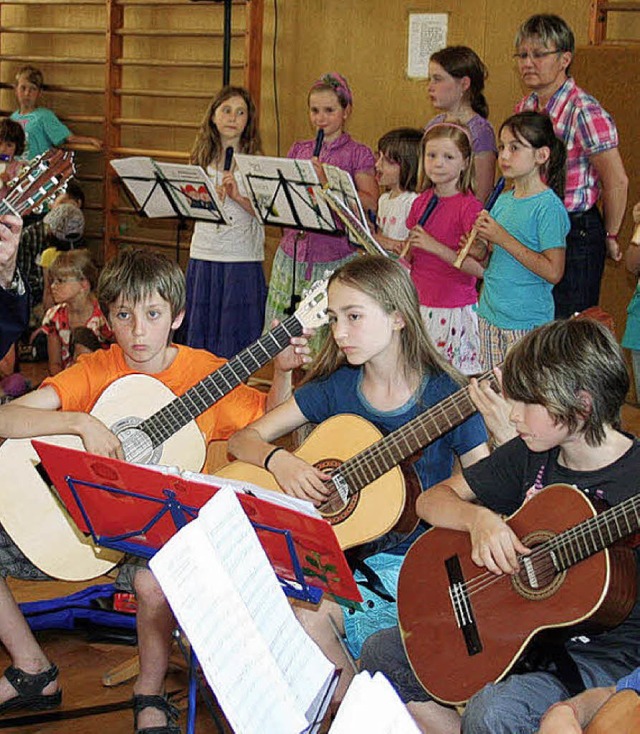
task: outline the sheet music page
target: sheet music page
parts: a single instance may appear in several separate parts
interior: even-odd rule
[[[288,495],[283,492],[278,492],[260,487],[250,482],[185,470],[180,473],[185,479],[215,486],[220,488],[231,487],[236,493],[251,494],[257,498],[304,514],[312,517],[321,518],[321,514],[310,501]]]
[[[370,228],[359,198],[355,184],[350,174],[346,171],[330,164],[322,164],[328,181],[329,187],[350,210],[355,218],[359,220],[362,226],[369,235],[370,233]]]
[[[155,161],[155,165],[165,178],[171,194],[184,217],[221,224],[231,224],[224,212],[222,202],[215,187],[214,183],[202,167],[194,165],[170,163]]]
[[[224,224],[230,224],[223,212],[222,205],[212,181],[202,167],[185,164],[175,164],[156,161],[149,157],[140,156],[113,160],[111,164],[131,194],[142,213],[151,218],[176,217],[175,205],[184,217]],[[163,177],[167,193],[156,182],[157,175]]]
[[[321,186],[311,161],[239,154],[234,157],[238,167],[244,178],[253,203],[263,221],[275,225],[298,227],[297,215],[301,228],[335,232],[336,228],[329,208],[318,192]],[[282,183],[283,177],[286,182],[291,199],[289,199]]]
[[[175,211],[160,187],[156,185],[156,174],[151,157],[130,157],[121,159],[115,159],[111,161],[111,165],[121,178],[141,211],[150,218],[169,217],[175,217]]]
[[[247,517],[234,494],[223,490],[200,510],[198,521],[202,523],[210,543],[219,555],[232,578],[236,587],[258,630],[267,644],[282,675],[302,711],[307,712],[320,689],[332,674],[334,667],[307,634],[297,620],[263,549]],[[214,500],[224,494],[224,512],[219,511]]]
[[[333,668],[296,621],[258,540],[232,489],[226,488],[217,493],[200,512],[200,517],[183,528],[155,555],[150,564],[181,625],[191,642],[208,681],[236,734],[261,734],[266,731],[297,734],[306,727],[307,700],[313,697]]]
[[[405,706],[389,682],[383,674],[377,673],[372,677],[366,670],[355,676],[349,687],[328,734],[352,734],[356,731],[365,731],[369,734],[419,734],[419,730]]]

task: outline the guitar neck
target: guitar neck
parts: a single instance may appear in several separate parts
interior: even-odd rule
[[[469,387],[467,386],[440,402],[354,457],[344,462],[340,467],[340,473],[347,481],[350,488],[353,492],[360,490],[422,448],[428,445],[465,420],[477,411],[469,393]],[[486,382],[497,389],[498,385],[494,374],[490,371],[478,378],[478,382]]]
[[[558,572],[566,570],[572,566],[602,550],[631,535],[640,529],[640,495],[635,495],[600,514],[558,535],[544,545],[551,555],[555,567]]]
[[[191,388],[181,396],[176,398],[160,410],[142,422],[139,427],[149,436],[154,447],[161,445],[184,426],[211,407],[287,347],[292,337],[303,334],[303,325],[294,314]]]

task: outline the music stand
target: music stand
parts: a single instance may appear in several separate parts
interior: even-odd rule
[[[176,238],[176,260],[179,260],[180,240],[180,233],[186,229],[186,221],[191,220],[228,225],[229,221],[223,212],[222,203],[215,187],[204,169],[198,166],[160,162],[148,157],[133,157],[111,161],[111,165],[124,184],[126,193],[139,214],[148,218],[161,218],[174,217],[178,219]]]
[[[199,509],[219,489],[214,484],[195,482],[181,475],[91,454],[79,450],[35,440],[33,445],[60,497],[81,531],[90,533],[96,544],[150,559],[163,543],[188,522],[196,517]],[[272,517],[281,519],[300,514],[267,502],[249,494],[239,497],[266,550],[285,593],[289,596],[316,604],[320,601],[324,588],[334,590],[343,598],[359,601],[361,597],[343,554],[339,549],[335,557],[325,562],[319,551],[304,551],[309,569],[303,566],[296,546],[301,547],[300,538],[290,529],[255,521],[270,511]],[[195,733],[196,660],[193,651],[189,673],[189,709],[187,727],[188,734]],[[276,537],[285,541],[288,564],[283,559]],[[308,516],[307,522],[330,525],[324,520]],[[310,585],[305,575],[317,579],[318,586]],[[299,532],[304,532],[304,518],[301,518]],[[287,567],[288,578],[284,578],[281,572]],[[331,529],[331,534],[337,546],[337,540]],[[324,541],[320,539],[320,547],[324,548]]]

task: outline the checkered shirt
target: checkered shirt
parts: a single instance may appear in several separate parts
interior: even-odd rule
[[[572,78],[569,77],[550,99],[545,108],[552,120],[556,134],[565,141],[567,148],[567,171],[564,202],[568,212],[578,212],[587,211],[595,205],[599,197],[600,191],[598,174],[589,161],[590,156],[618,147],[619,142],[618,133],[613,119],[602,107],[597,100],[580,89]],[[536,94],[532,93],[517,104],[516,112],[539,109],[539,101]]]

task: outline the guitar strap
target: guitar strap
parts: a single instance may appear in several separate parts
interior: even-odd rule
[[[359,582],[360,584],[387,602],[396,602],[395,598],[387,589],[379,575],[366,563],[365,558],[373,554],[363,551],[364,546],[358,546],[345,551],[345,556],[351,569],[354,573],[358,570],[366,580]]]
[[[548,630],[538,635],[517,664],[513,672],[519,674],[542,671],[553,674],[565,688],[571,697],[578,695],[586,689],[585,685],[577,665],[566,649],[566,634],[559,630]]]

